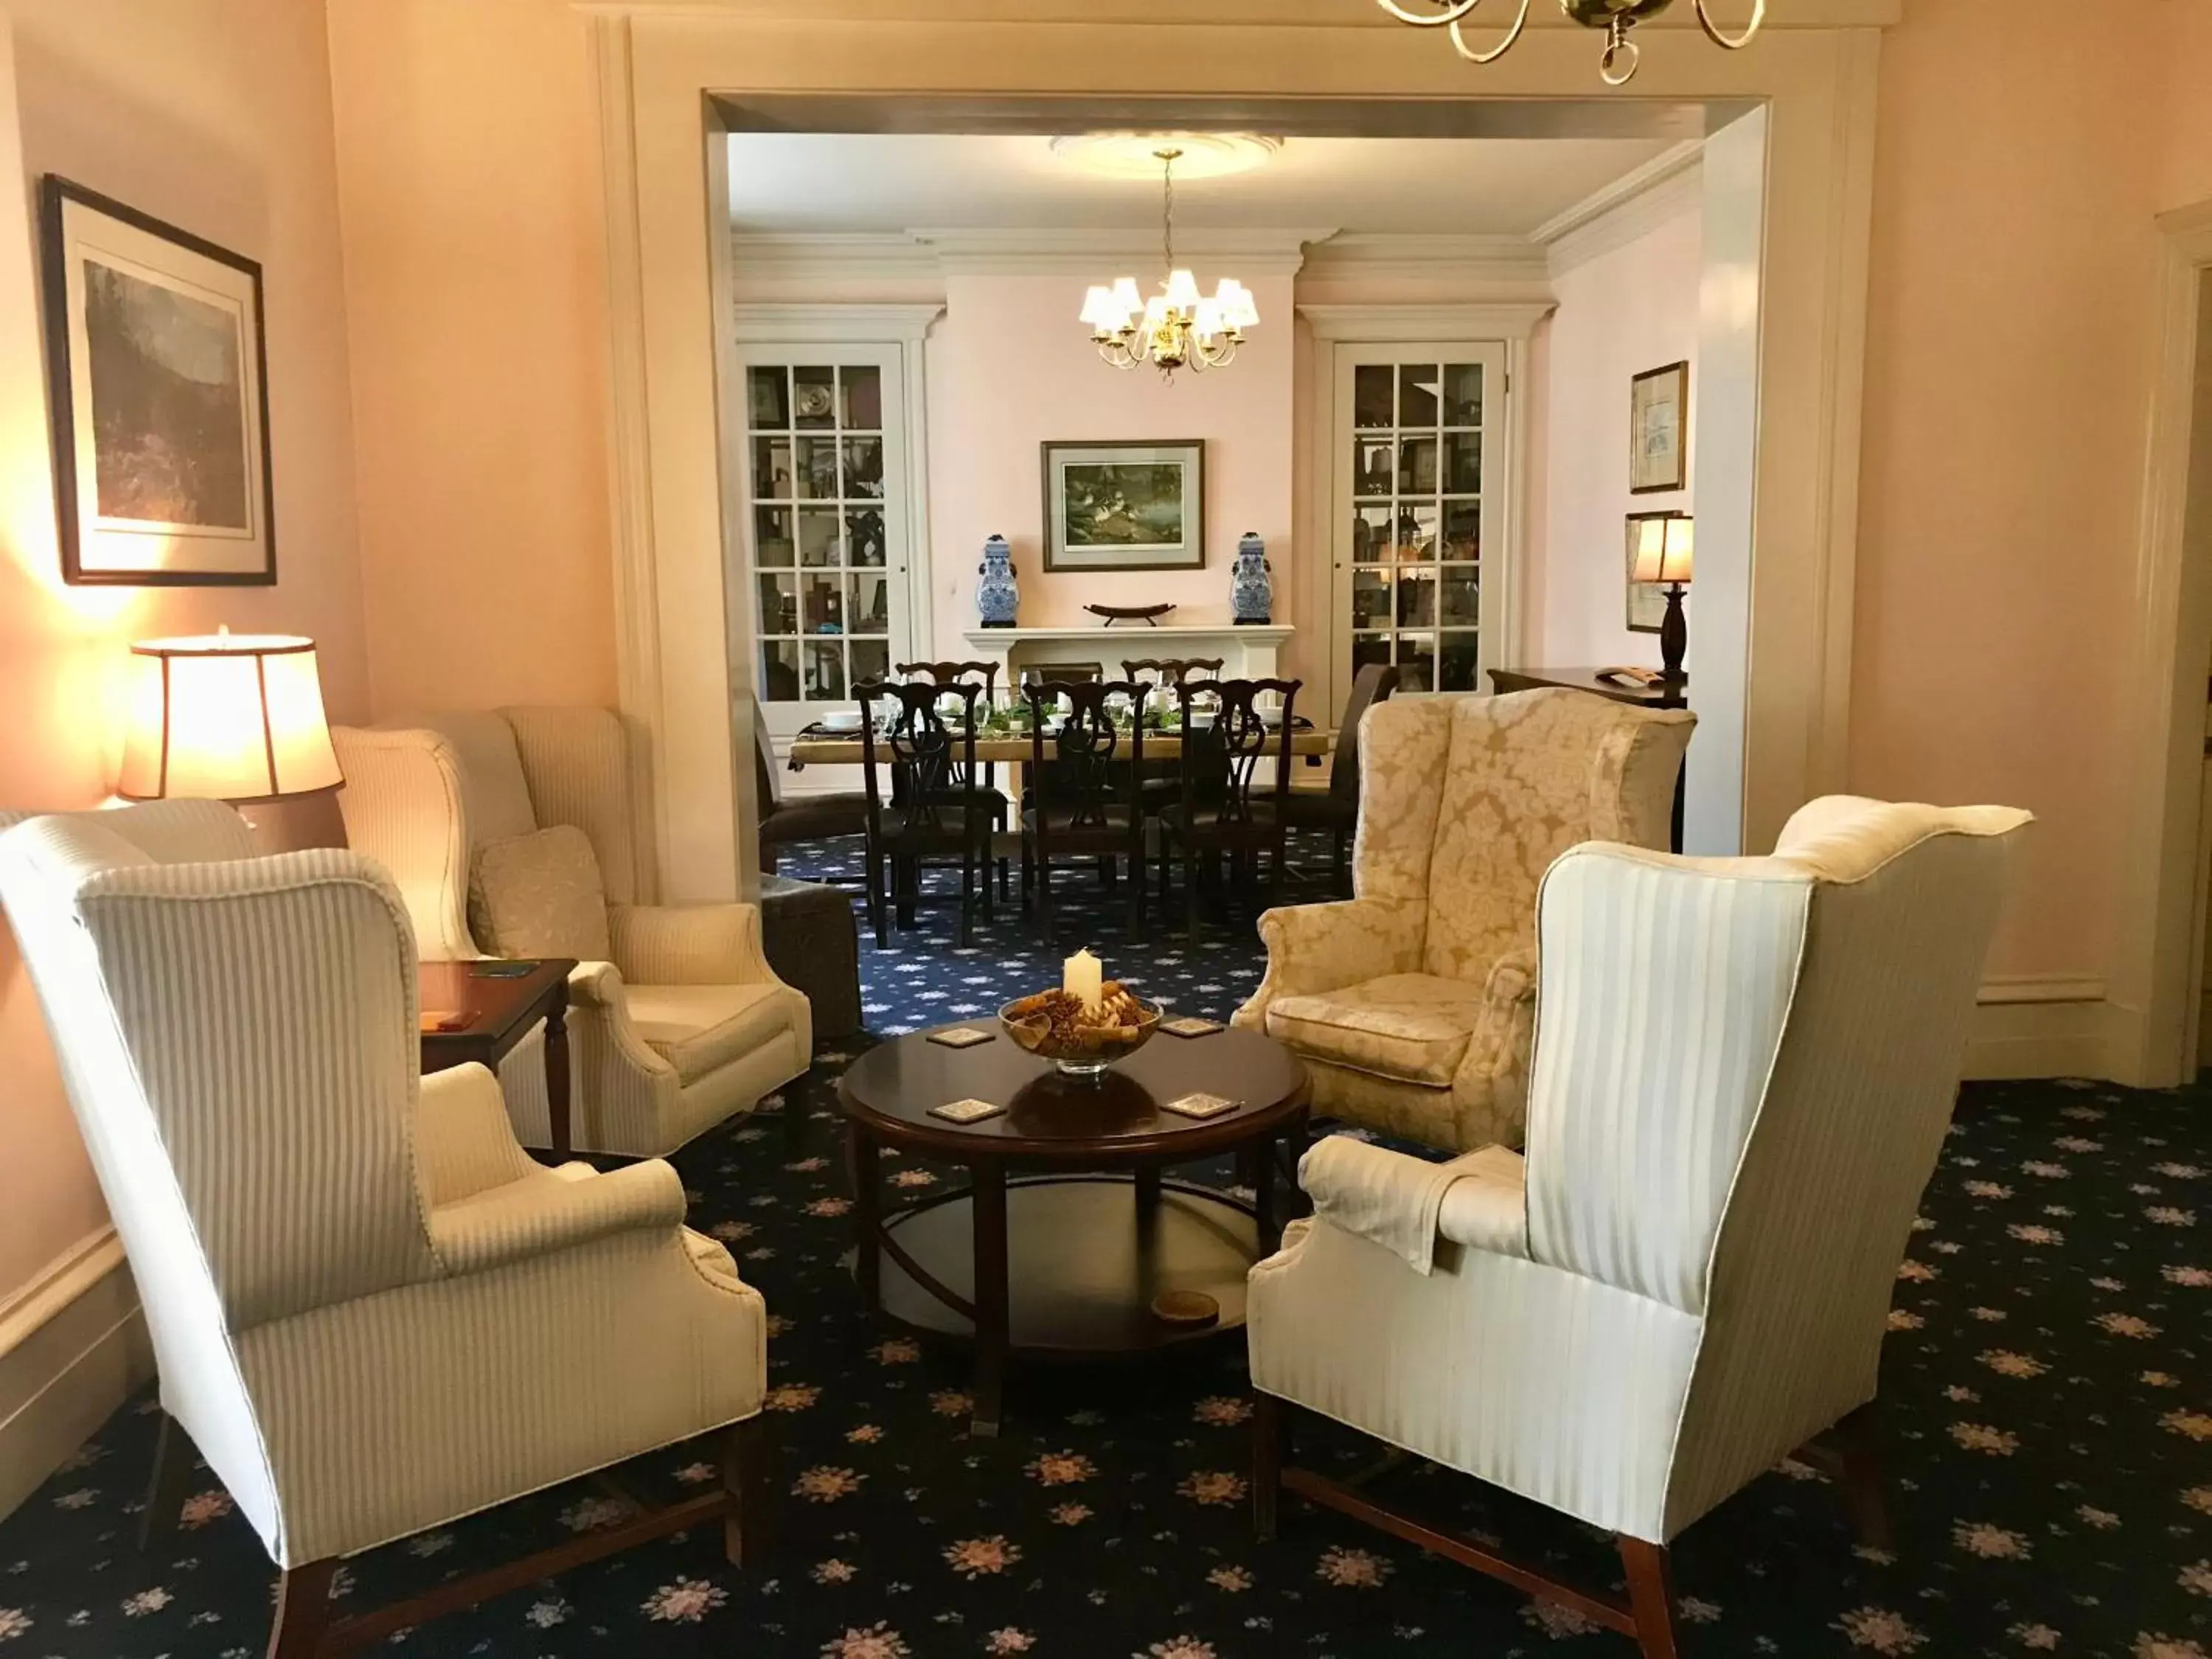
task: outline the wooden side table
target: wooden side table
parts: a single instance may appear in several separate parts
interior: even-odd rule
[[[421,1071],[427,1074],[473,1061],[494,1070],[540,1020],[544,1021],[551,1151],[556,1159],[570,1156],[570,1080],[565,1019],[568,1006],[568,975],[578,965],[574,959],[548,959],[525,963],[495,961],[426,962],[418,963],[419,1002],[422,1010],[458,1015],[465,1022],[451,1030],[421,1032]],[[526,973],[487,972],[525,966]]]
[[[1645,688],[1620,685],[1599,678],[1596,667],[1489,669],[1495,692],[1505,694],[1553,686],[1580,690],[1626,704],[1654,709],[1688,708],[1688,677]],[[1672,811],[1670,850],[1677,854],[1682,851],[1685,793],[1687,757],[1678,772]]]

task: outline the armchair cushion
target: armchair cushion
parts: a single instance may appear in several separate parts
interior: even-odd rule
[[[779,982],[738,985],[628,985],[627,989],[629,1021],[642,1040],[675,1068],[680,1083],[687,1085],[764,1045],[791,1023],[787,1000],[794,994]]]
[[[1267,1033],[1304,1054],[1388,1078],[1442,1088],[1450,1087],[1484,1010],[1484,993],[1480,985],[1423,974],[1393,974],[1331,991],[1278,998],[1267,1010]]]
[[[581,960],[604,960],[612,956],[606,907],[597,859],[588,837],[579,829],[564,824],[489,843],[478,850],[471,882],[471,927],[480,945],[495,956],[513,957],[569,957]]]

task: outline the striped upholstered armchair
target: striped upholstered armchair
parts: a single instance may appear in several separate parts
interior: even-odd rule
[[[331,1581],[338,1559],[660,1447],[757,1419],[765,1393],[765,1309],[722,1246],[684,1227],[684,1188],[667,1164],[541,1168],[518,1147],[495,1080],[477,1065],[420,1077],[415,948],[400,896],[380,869],[357,854],[330,848],[256,859],[243,821],[220,803],[179,800],[100,813],[34,817],[0,834],[0,892],[53,1037],[64,1082],[136,1279],[159,1365],[165,1470],[188,1470],[186,1434],[283,1571],[271,1654],[294,1659],[380,1641],[399,1628],[545,1572],[445,1583],[413,1603],[331,1623]],[[738,1550],[736,1434],[730,1436],[720,1488],[561,1553],[569,1564],[668,1531],[726,1522],[726,1548]]]

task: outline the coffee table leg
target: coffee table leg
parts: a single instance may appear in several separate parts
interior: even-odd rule
[[[564,992],[550,1006],[545,1018],[544,1055],[547,1078],[551,1149],[556,1158],[567,1159],[571,1154],[571,1088],[569,1054],[566,1030],[567,999]]]
[[[1009,1297],[1006,1171],[1003,1164],[981,1161],[973,1166],[972,1203],[976,1352],[971,1435],[994,1437],[999,1433],[1004,1377],[1009,1340]]]
[[[1279,1244],[1279,1226],[1276,1205],[1275,1137],[1270,1135],[1254,1142],[1249,1151],[1250,1181],[1255,1191],[1255,1215],[1257,1242],[1262,1255],[1273,1254]]]
[[[1133,1171],[1133,1181],[1138,1220],[1140,1227],[1150,1225],[1157,1214],[1162,1190],[1162,1168],[1157,1165],[1140,1166]]]
[[[854,1215],[856,1235],[856,1279],[862,1304],[872,1314],[880,1308],[880,1192],[877,1143],[856,1121],[848,1120],[847,1133],[848,1170],[854,1193]]]

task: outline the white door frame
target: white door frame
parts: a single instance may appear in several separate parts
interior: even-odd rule
[[[2212,279],[2212,200],[2162,214],[2157,376],[2151,414],[2138,543],[2133,716],[2123,728],[2133,734],[2123,906],[2107,1043],[2109,1068],[2118,1079],[2145,1086],[2170,1086],[2194,1076],[2203,965],[2207,867],[2212,854],[2203,816],[2207,679],[2212,663],[2212,536],[2191,518],[2190,490],[2200,362],[2210,343],[2199,337],[2203,284]]]

